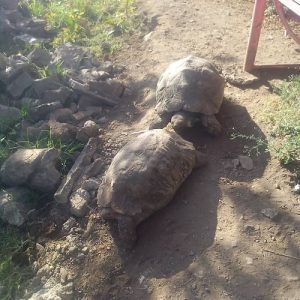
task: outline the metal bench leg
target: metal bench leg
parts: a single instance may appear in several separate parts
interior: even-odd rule
[[[244,68],[245,71],[250,72],[255,68],[255,59],[261,31],[262,26],[264,17],[264,13],[266,6],[266,0],[256,0],[253,12],[249,39]]]
[[[285,13],[282,4],[277,0],[273,0],[274,4],[281,21],[285,28],[289,36],[293,38],[299,46],[300,44],[300,37],[292,31],[291,27],[290,27],[288,22],[285,16]]]

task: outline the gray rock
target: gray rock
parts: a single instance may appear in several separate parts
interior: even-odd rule
[[[63,86],[59,88],[52,90],[46,90],[43,95],[42,100],[44,103],[55,102],[59,102],[63,105],[65,105],[68,99],[72,94],[73,93],[72,90],[66,87]]]
[[[99,158],[98,158],[88,167],[85,173],[85,174],[88,178],[93,177],[95,177],[103,173],[105,166],[105,162],[104,164],[103,159]]]
[[[12,82],[7,88],[8,93],[14,98],[16,99],[22,96],[25,91],[32,85],[33,81],[29,74],[26,72],[22,72],[19,76],[12,81]]]
[[[8,59],[4,54],[0,53],[0,71],[1,71],[5,70],[8,65],[9,61],[8,63]]]
[[[32,126],[28,126],[28,124],[22,124],[24,125],[22,129],[23,133],[23,136],[27,139],[31,141],[34,141],[49,137],[50,132],[50,128],[49,125],[47,121],[42,121],[38,122]]]
[[[47,118],[50,113],[58,109],[62,108],[62,104],[59,102],[54,102],[50,103],[47,103],[34,106],[31,106],[29,109],[29,114],[30,118],[34,121],[37,121],[42,120]]]
[[[15,186],[27,184],[30,187],[42,192],[54,192],[60,180],[60,173],[56,169],[59,153],[58,149],[19,149],[4,162],[0,170],[1,181],[8,186]]]
[[[88,204],[90,201],[90,194],[85,190],[81,188],[82,189],[79,189],[71,196],[70,201],[70,210],[72,214],[78,217],[82,217],[86,215],[88,211]]]
[[[0,190],[0,217],[3,221],[16,226],[20,226],[26,221],[27,217],[27,213],[32,209],[32,205],[30,202],[32,194],[28,189],[22,188],[9,188],[5,190]]]
[[[253,161],[250,157],[242,155],[239,155],[238,158],[240,163],[242,167],[243,168],[247,170],[252,170],[253,168]]]
[[[300,194],[300,184],[296,184],[294,187],[293,191],[297,194]]]
[[[72,124],[77,122],[77,121],[73,115],[73,111],[68,108],[61,108],[56,110],[50,114],[50,120],[53,120],[62,123],[70,123]]]
[[[72,217],[70,217],[62,226],[62,231],[63,233],[67,233],[75,226],[76,222],[76,220]]]
[[[4,184],[8,186],[16,186],[26,184],[30,176],[34,173],[38,166],[43,156],[48,149],[19,149],[13,154],[3,163],[1,167],[0,172],[1,179]]]
[[[74,186],[82,175],[86,167],[90,165],[94,154],[98,148],[100,142],[99,138],[91,138],[84,148],[81,153],[76,160],[70,171],[64,179],[54,196],[55,200],[60,203],[67,203],[69,197],[72,192]]]
[[[10,129],[21,119],[21,111],[18,109],[14,107],[10,107],[6,106],[0,104],[0,132],[3,133],[7,132]]]
[[[77,133],[76,137],[79,141],[86,142],[90,139],[89,138],[98,136],[99,134],[99,125],[98,125],[93,121],[89,120],[85,122],[83,128],[80,128]]]
[[[98,92],[101,95],[107,95],[114,96],[113,100],[117,101],[121,100],[118,98],[122,96],[124,91],[124,87],[122,83],[117,80],[113,79],[108,79],[105,81],[88,81],[89,89],[92,91]]]
[[[36,48],[28,55],[28,59],[33,63],[40,67],[44,67],[48,66],[51,60],[51,56],[49,52],[46,50],[42,48]]]
[[[16,10],[18,7],[20,1],[18,0],[1,0],[1,8],[4,8],[6,10]]]
[[[91,178],[85,181],[84,182],[82,186],[82,188],[88,191],[89,192],[90,192],[94,191],[98,189],[101,182],[96,178]]]
[[[36,171],[32,176],[30,180],[29,185],[33,189],[48,193],[54,193],[56,190],[61,180],[61,174],[56,168],[60,154],[59,150],[55,149],[48,149],[43,156],[40,162],[39,167]]]
[[[265,216],[272,220],[274,220],[279,214],[278,210],[274,208],[265,208],[261,210],[261,213]]]
[[[35,96],[40,99],[41,97],[43,100],[43,97],[46,91],[53,90],[57,90],[61,88],[62,86],[55,77],[46,77],[48,78],[38,79],[34,80],[32,85],[34,94],[33,96]],[[60,100],[55,100],[58,101]]]
[[[52,138],[55,140],[61,141],[65,143],[69,143],[74,141],[76,137],[77,129],[76,127],[70,124],[66,123],[62,123],[50,120],[49,123],[51,134]]]
[[[7,66],[5,70],[0,71],[0,82],[1,82],[6,85],[7,85],[13,81],[16,78],[23,72],[29,72],[31,69],[31,67],[29,63],[25,61],[25,62],[21,60],[14,60],[10,57],[8,62],[9,66]]]
[[[68,285],[57,284],[54,286],[50,288],[44,288],[33,294],[29,300],[70,300],[74,299],[73,290],[73,283],[66,284]]]
[[[54,53],[54,58],[55,56],[54,62],[56,63],[60,63],[62,67],[67,69],[74,70],[78,70],[80,66],[83,59],[87,52],[82,47],[74,45],[68,44],[64,44],[56,49]]]

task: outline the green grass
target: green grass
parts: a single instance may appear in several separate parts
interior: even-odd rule
[[[271,134],[271,138],[275,154],[280,161],[285,164],[296,163],[300,163],[300,76],[292,76],[281,85],[274,90],[280,96],[280,100],[275,104],[272,110],[268,115],[269,122],[273,126]]]
[[[266,113],[266,120],[269,127],[271,127],[270,133],[266,140],[265,140],[253,135],[249,136],[239,132],[232,134],[232,139],[241,139],[247,142],[245,146],[245,151],[249,154],[259,154],[262,152],[271,152],[284,166],[290,166],[298,172],[300,164],[300,76],[291,76],[279,86],[274,88],[275,93],[280,97],[273,97],[268,106]]]
[[[10,156],[14,152],[19,149],[29,149],[54,148],[60,150],[61,154],[60,159],[60,164],[59,168],[62,173],[66,174],[70,168],[73,161],[73,155],[77,152],[82,150],[84,146],[82,142],[75,141],[68,143],[63,143],[62,141],[53,139],[50,131],[47,131],[45,136],[31,140],[27,138],[23,139],[19,139],[15,137],[7,136],[0,136],[0,164]]]
[[[28,266],[28,264],[33,257],[32,247],[32,243],[29,239],[25,241],[23,236],[15,229],[4,224],[0,221],[0,286],[4,287],[0,296],[1,300],[13,300],[19,298],[24,287],[23,285],[26,280],[32,276],[32,272]],[[27,258],[22,261],[18,259],[18,262],[16,262],[14,257],[22,257]]]
[[[90,48],[94,52],[100,56],[107,53],[112,53],[119,48],[122,42],[121,36],[133,30],[135,26],[135,0],[66,0],[62,1],[54,0],[22,0],[21,5],[27,8],[33,16],[46,20],[48,28],[57,31],[52,43],[54,47],[68,42],[73,43]]]

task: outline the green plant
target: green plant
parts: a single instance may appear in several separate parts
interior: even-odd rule
[[[4,224],[0,220],[0,285],[3,289],[1,292],[1,300],[13,300],[19,298],[24,287],[24,282],[33,274],[27,264],[33,259],[34,255],[33,243],[31,239],[24,240],[24,236],[23,236],[15,229],[11,227]]]
[[[237,139],[241,139],[247,142],[246,146],[245,144],[244,146],[244,150],[248,155],[252,155],[253,154],[258,156],[259,155],[263,152],[269,152],[269,149],[267,141],[261,138],[254,135],[246,135],[241,133],[235,132],[231,135],[231,139],[233,140]]]
[[[283,164],[298,163],[300,162],[300,76],[290,76],[288,80],[282,83],[279,87],[275,88],[275,92],[280,96],[280,100],[273,106],[271,111],[268,112],[268,120],[271,124],[273,126],[271,136],[273,147],[276,155]]]
[[[78,44],[89,48],[98,54],[111,53],[120,47],[121,41],[121,36],[129,32],[136,26],[135,17],[135,0],[70,0],[60,1],[56,0],[52,1],[23,0],[20,4],[27,8],[33,16],[45,19],[49,28],[54,29],[57,33],[52,42],[53,46],[57,46],[69,42]]]

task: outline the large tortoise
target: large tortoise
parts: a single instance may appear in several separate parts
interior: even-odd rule
[[[225,81],[213,64],[204,59],[192,56],[188,56],[171,64],[161,76],[158,82],[156,92],[156,105],[155,110],[159,117],[150,125],[150,129],[157,128],[162,128],[171,121],[172,126],[175,130],[185,127],[191,127],[197,122],[201,122],[210,134],[215,135],[221,133],[221,126],[215,116],[218,113],[223,100]]]
[[[104,178],[99,188],[97,196],[102,218],[107,219],[114,219],[118,220],[119,235],[121,239],[127,246],[131,247],[136,239],[136,226],[156,211],[167,205],[172,199],[180,186],[190,174],[194,168],[205,164],[205,155],[195,150],[193,144],[183,139],[173,129],[160,129],[148,130],[139,135],[122,148],[114,158],[104,177]]]

